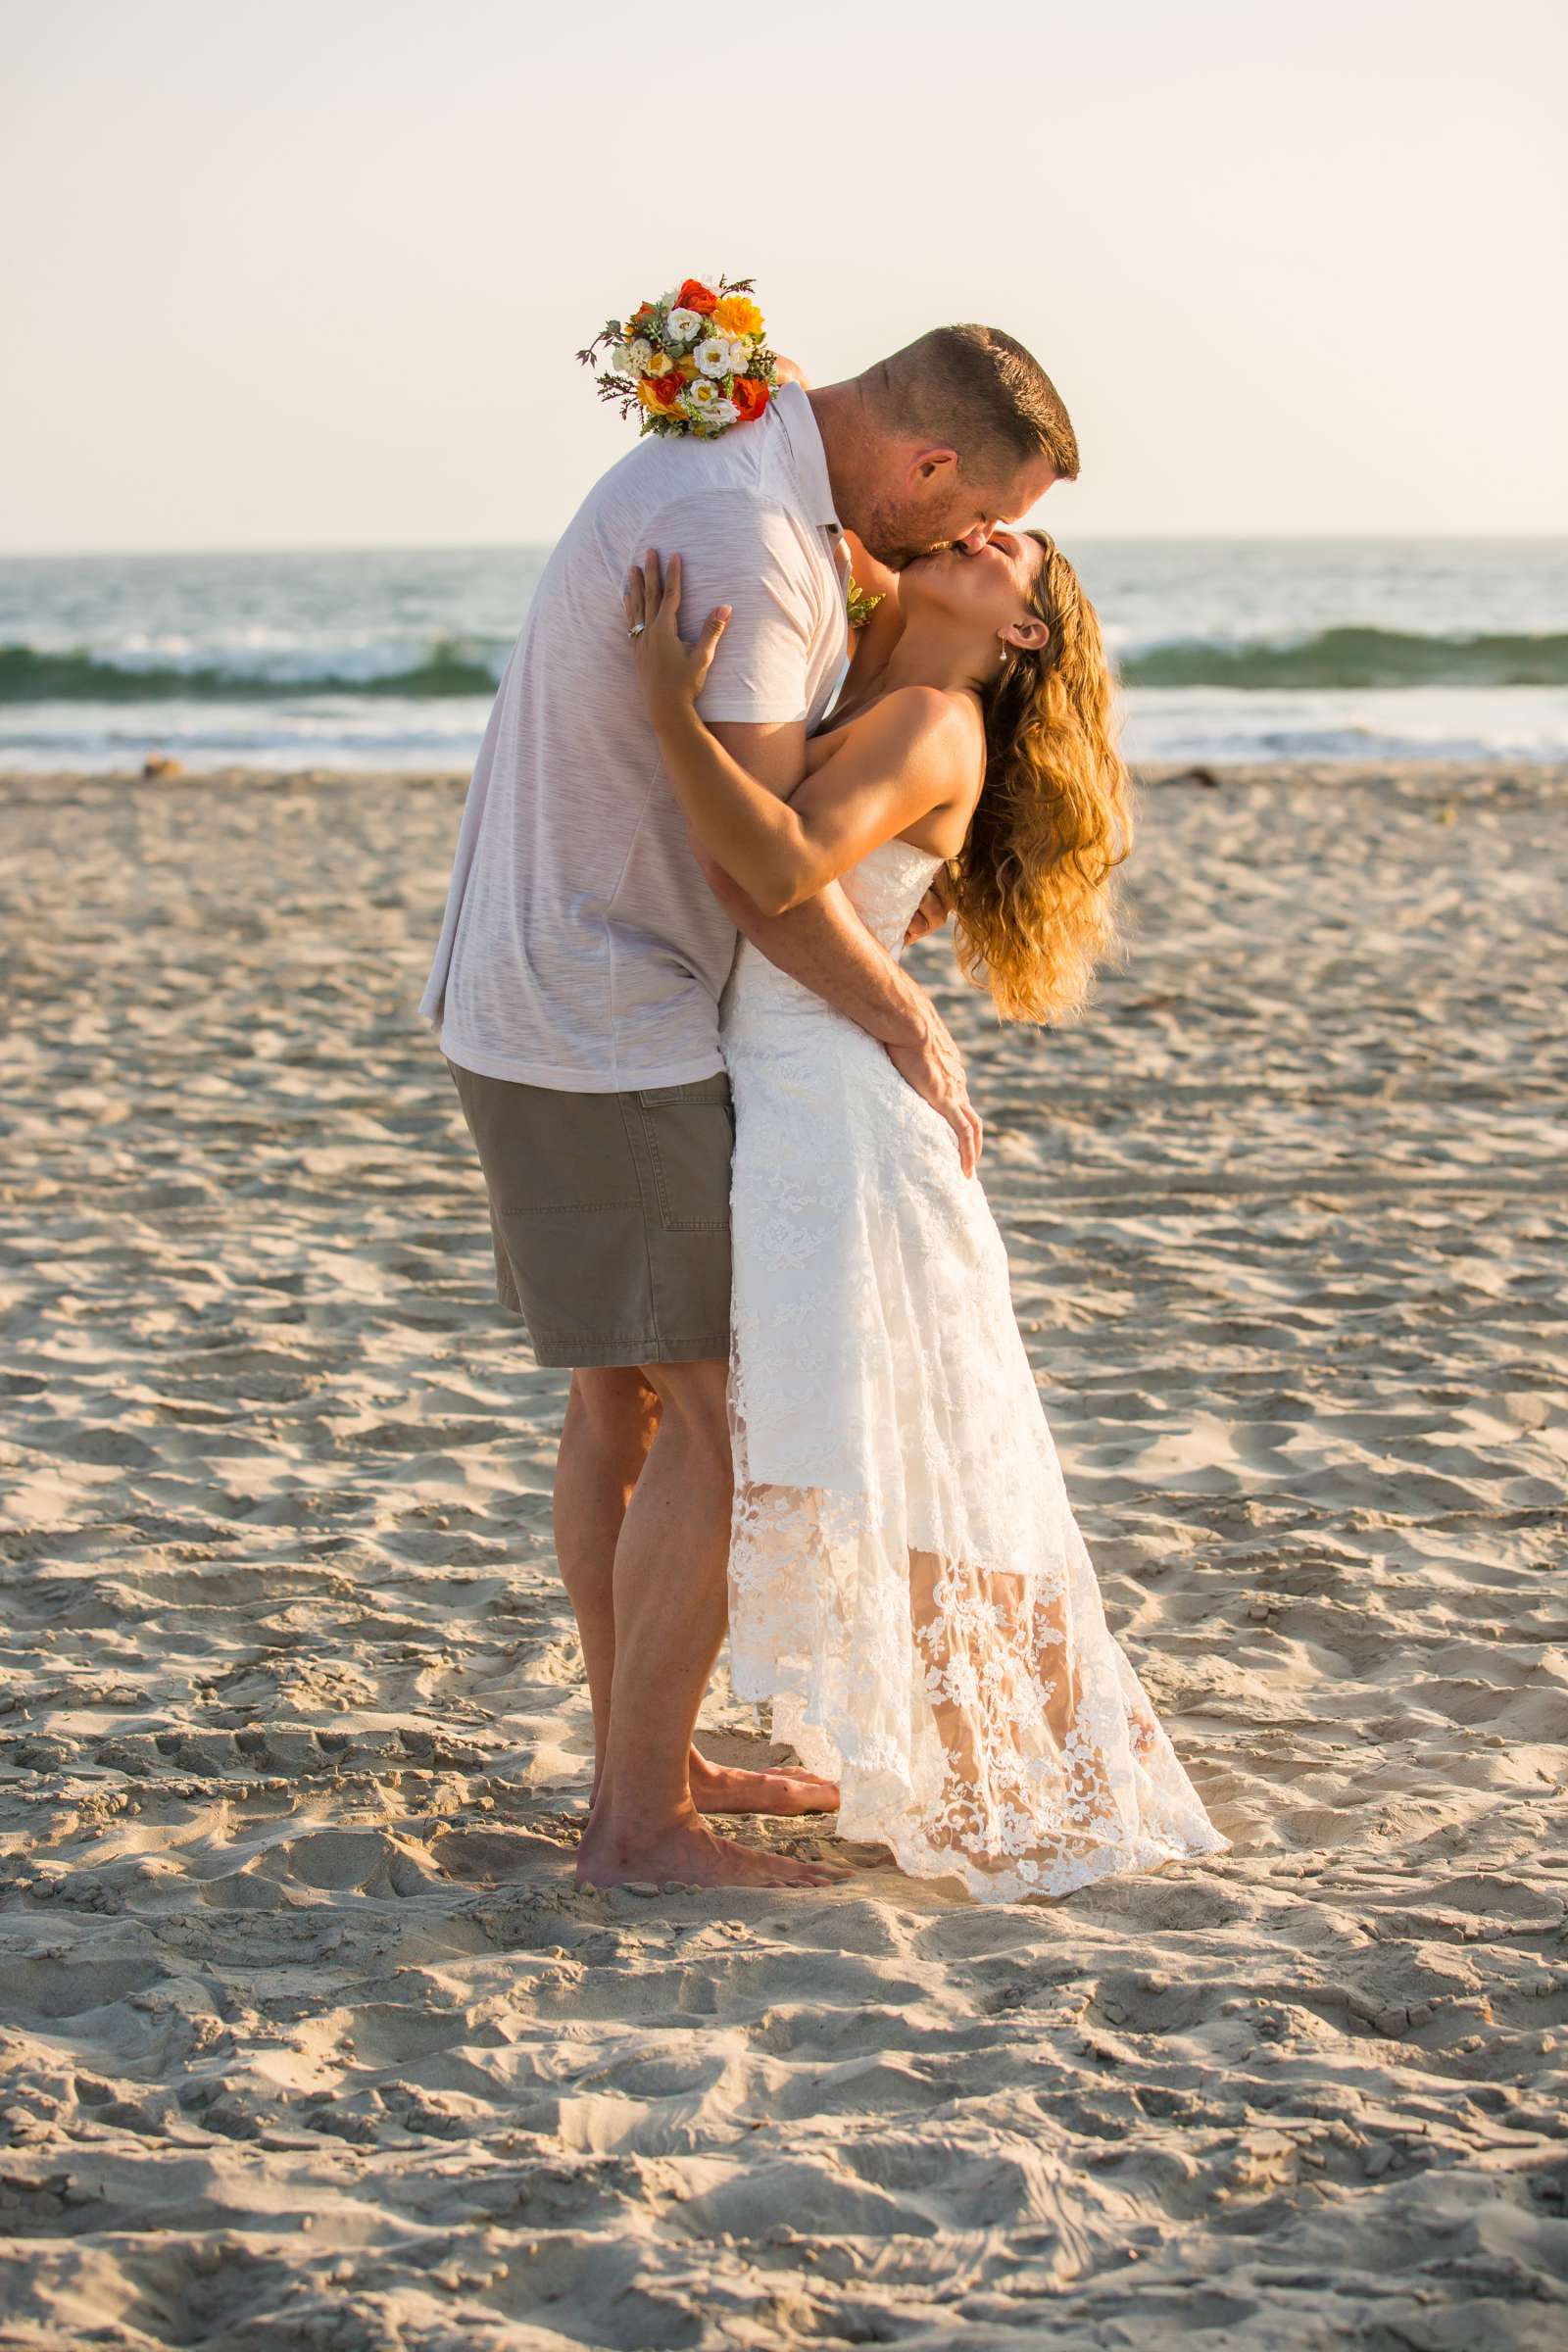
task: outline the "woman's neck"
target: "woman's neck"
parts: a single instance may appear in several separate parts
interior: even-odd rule
[[[971,648],[967,655],[938,623],[918,618],[906,620],[874,662],[858,662],[843,700],[833,713],[835,720],[853,715],[893,691],[911,685],[936,686],[946,691],[978,690],[978,664]]]
[[[973,644],[960,643],[941,621],[918,614],[906,617],[904,627],[891,648],[879,685],[884,692],[910,685],[932,685],[949,691],[980,689],[982,661]]]

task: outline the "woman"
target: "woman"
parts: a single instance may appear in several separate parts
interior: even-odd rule
[[[1110,1632],[1012,1310],[1006,1256],[981,1187],[962,1173],[950,1128],[899,1076],[879,1045],[742,942],[721,1011],[735,1108],[731,1409],[736,1484],[730,1574],[732,1670],[738,1695],[772,1699],[774,1734],[841,1787],[841,1834],[887,1843],[906,1873],[958,1879],[986,1901],[1063,1893],[1102,1877],[1223,1846]],[[949,550],[911,564],[894,581],[791,804],[755,782],[704,726],[695,705],[728,615],[720,607],[692,647],[678,639],[679,563],[651,557],[625,589],[641,682],[672,784],[696,837],[765,911],[782,911],[839,877],[867,925],[894,955],[933,880],[946,869],[962,963],[1008,1019],[1057,1019],[1082,1002],[1111,928],[1108,880],[1129,846],[1128,781],[1110,737],[1111,684],[1097,619],[1068,564],[1045,534],[999,532],[979,554]]]

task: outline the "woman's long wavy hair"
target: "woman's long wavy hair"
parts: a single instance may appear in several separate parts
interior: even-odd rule
[[[1097,614],[1070,564],[1047,533],[1029,532],[1045,553],[1029,602],[1051,633],[1039,652],[1008,647],[999,680],[981,694],[988,751],[985,781],[962,851],[949,868],[958,959],[967,979],[988,989],[1003,1020],[1058,1024],[1088,1002],[1097,965],[1120,943],[1112,874],[1131,852],[1134,836],[1132,781],[1115,744],[1115,687]]]

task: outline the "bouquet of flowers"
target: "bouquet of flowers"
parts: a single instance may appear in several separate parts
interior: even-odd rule
[[[712,286],[691,277],[655,302],[645,302],[625,320],[612,319],[577,357],[584,366],[599,367],[608,351],[610,368],[596,376],[600,399],[613,401],[626,416],[641,412],[641,432],[693,433],[706,438],[760,416],[778,389],[774,354],[765,346],[763,315],[752,297],[754,281],[718,278]]]

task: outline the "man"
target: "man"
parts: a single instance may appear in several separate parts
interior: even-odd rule
[[[776,964],[882,1041],[904,1077],[949,1121],[969,1173],[981,1140],[956,1048],[930,1002],[863,928],[837,884],[785,916],[767,917],[694,855],[642,708],[620,605],[625,572],[650,548],[682,556],[688,611],[733,608],[701,710],[738,760],[786,799],[802,779],[807,735],[828,710],[846,651],[844,528],[892,568],[950,543],[977,547],[1079,465],[1071,423],[1051,382],[1023,347],[993,328],[966,324],[934,330],[857,377],[810,392],[787,382],[760,419],[711,440],[648,436],[596,484],[553,554],[499,690],[466,804],[441,939],[420,1008],[436,1026],[487,1181],[500,1298],[525,1320],[539,1363],[573,1368],[554,1493],[558,1555],[582,1641],[595,1723],[597,1780],[576,1872],[585,1883],[819,1884],[820,1871],[712,1836],[705,1812],[823,1810],[835,1791],[804,1775],[723,1773],[691,1746],[697,1712],[724,1633],[731,1486],[725,1390],[729,1327],[728,1190],[732,1128],[716,1012],[740,929]]]

